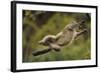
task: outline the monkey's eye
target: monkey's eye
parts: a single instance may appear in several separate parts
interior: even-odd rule
[[[55,41],[51,38],[49,38],[46,40],[50,43],[54,42]]]
[[[73,29],[72,28],[68,28],[68,30],[73,31]]]

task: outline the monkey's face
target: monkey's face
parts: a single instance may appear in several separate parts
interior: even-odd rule
[[[47,45],[46,41],[42,40],[38,42],[39,44],[43,45]]]
[[[48,46],[49,44],[54,42],[54,40],[50,37],[46,38],[44,38],[40,41],[38,43],[42,45]]]

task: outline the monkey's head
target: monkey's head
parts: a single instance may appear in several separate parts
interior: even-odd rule
[[[55,40],[53,37],[48,35],[49,36],[46,36],[41,40],[38,42],[39,44],[47,46],[51,43],[53,43]]]

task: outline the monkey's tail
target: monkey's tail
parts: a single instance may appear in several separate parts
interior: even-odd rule
[[[48,49],[38,50],[33,52],[32,55],[35,56],[41,55],[47,53],[53,49],[49,48],[46,48]]]

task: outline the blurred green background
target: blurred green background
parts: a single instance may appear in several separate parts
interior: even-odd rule
[[[91,21],[91,14],[87,13],[83,13],[67,12],[58,12],[42,11],[25,10],[23,10],[23,24],[22,22],[23,26],[23,31],[22,36],[23,34],[22,39],[23,39],[22,41],[23,51],[22,55],[23,53],[23,62],[37,62],[54,61],[75,60],[82,60],[91,59],[91,40],[90,33],[91,27],[90,29],[91,25],[90,27]],[[80,22],[81,20],[85,20],[85,22],[83,26],[77,31],[79,31],[85,28],[89,29],[88,30],[88,33],[82,34],[84,35],[79,36],[79,38],[74,41],[71,45],[67,47],[67,45],[62,48],[63,49],[59,52],[56,52],[52,50],[52,51],[43,55],[37,56],[33,56],[32,53],[34,51],[41,49],[47,48],[47,46],[45,46],[38,44],[38,40],[39,41],[45,36],[49,34],[55,35],[61,31],[66,25],[73,22],[74,21]]]

